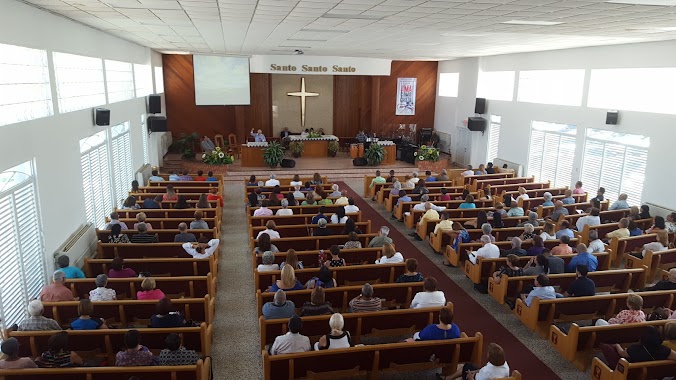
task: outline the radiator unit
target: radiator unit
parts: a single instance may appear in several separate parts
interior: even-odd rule
[[[650,215],[653,216],[661,216],[666,218],[666,216],[676,211],[662,206],[658,205],[648,202],[644,203],[649,206],[650,210]]]
[[[493,162],[495,168],[500,168],[500,169],[506,164],[509,169],[513,169],[516,177],[522,177],[524,176],[524,172],[523,165],[509,161],[499,158],[495,158]]]
[[[56,258],[62,255],[67,255],[70,259],[71,265],[81,267],[85,257],[90,258],[96,253],[96,249],[97,237],[95,227],[91,222],[83,225],[74,232],[55,253],[54,256]]]
[[[136,180],[143,186],[144,185],[148,186],[148,180],[152,173],[152,166],[149,164],[144,164],[143,166],[136,171],[135,176]]]
[[[439,137],[439,142],[438,147],[441,152],[446,153],[450,155],[451,153],[451,135],[447,133],[443,132],[438,132],[437,130],[437,133]]]

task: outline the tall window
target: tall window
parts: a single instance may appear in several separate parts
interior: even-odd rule
[[[525,71],[519,72],[518,96],[518,101],[523,102],[575,106],[580,106],[582,102],[582,98],[585,70],[581,69],[574,69],[572,70],[547,70]]]
[[[103,70],[103,63],[102,59],[55,52],[54,51],[53,56],[59,111],[61,113],[84,109],[106,104],[105,90]]]
[[[552,185],[557,187],[572,186],[572,173],[574,157],[575,157],[577,127],[570,125],[537,121],[533,121],[531,127],[531,133],[528,166],[528,176],[535,176],[536,181],[540,182],[551,181]]]
[[[514,88],[515,75],[515,71],[480,71],[479,73],[477,87],[477,97],[497,100],[512,101]]]
[[[487,152],[487,162],[493,162],[498,156],[498,151],[499,141],[501,122],[501,116],[495,115],[491,115],[490,121],[489,142]]]
[[[603,130],[588,128],[586,137],[581,180],[588,192],[593,193],[599,187],[606,188],[605,197],[615,201],[622,192],[628,194],[628,201],[633,204],[640,204],[641,200],[647,162],[648,149],[650,145],[650,138],[638,135],[632,135]]]
[[[134,71],[134,79],[136,91],[136,97],[145,97],[153,92],[152,73],[150,65],[135,64],[133,65]]]
[[[457,97],[458,95],[459,77],[459,73],[440,73],[439,82],[439,96],[444,97]]]
[[[146,119],[147,115],[143,114],[142,116],[141,114],[141,130],[142,136],[143,152],[143,156],[144,160],[143,163],[145,164],[149,163],[149,156],[148,135],[148,131],[146,125]]]
[[[29,161],[0,173],[0,259],[2,263],[0,270],[0,316],[4,328],[22,320],[25,314],[26,305],[29,300],[38,296],[46,278],[45,271],[45,252],[36,195],[35,175],[32,162]]]
[[[587,106],[595,108],[615,109],[657,113],[676,114],[676,72],[676,68],[626,68],[624,69],[596,69],[591,71]]]
[[[122,200],[126,198],[131,187],[131,181],[134,179],[133,174],[131,149],[130,126],[130,122],[125,122],[114,126],[110,130],[111,134],[112,162],[113,175],[115,194],[115,205],[122,203]]]
[[[92,223],[97,227],[102,229],[105,225],[105,217],[111,212],[113,207],[111,182],[107,140],[107,131],[102,131],[80,141],[81,161],[84,197],[87,221]]]
[[[163,68],[161,67],[154,67],[155,85],[155,94],[159,94],[164,92]]]
[[[106,82],[107,86],[108,100],[109,103],[117,102],[134,98],[135,94],[134,75],[131,63],[117,61],[105,60]]]
[[[53,115],[53,107],[46,50],[39,50],[10,45],[0,44],[0,126]]]

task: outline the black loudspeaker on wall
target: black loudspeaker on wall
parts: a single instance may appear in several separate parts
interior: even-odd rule
[[[484,98],[476,98],[475,105],[475,111],[473,111],[477,114],[485,114],[486,112],[486,99]]]
[[[364,158],[357,158],[353,159],[353,165],[356,166],[366,166],[367,164],[367,160]]]
[[[147,125],[148,129],[152,132],[161,132],[168,131],[167,126],[167,122],[166,117],[162,116],[149,116],[147,119]]]
[[[110,125],[110,110],[101,108],[95,108],[94,111],[94,124],[98,126],[106,126]]]
[[[283,159],[280,165],[284,168],[294,168],[296,164],[296,161],[292,159]]]
[[[608,111],[606,117],[606,124],[609,125],[617,125],[618,121],[619,113],[618,111]]]
[[[468,120],[468,124],[467,126],[470,131],[475,131],[484,132],[487,124],[487,120],[481,117],[469,117]]]
[[[148,96],[148,113],[154,114],[161,113],[161,96],[159,95],[153,94]]]

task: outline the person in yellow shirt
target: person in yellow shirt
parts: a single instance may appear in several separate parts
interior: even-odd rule
[[[433,208],[432,207],[432,203],[430,202],[426,202],[424,207],[426,211],[425,212],[418,223],[419,224],[423,222],[425,220],[436,220],[440,219],[439,213]],[[418,236],[417,232],[415,231],[410,234],[409,235],[413,237],[417,240],[422,240],[422,237]]]
[[[630,233],[628,229],[629,223],[629,219],[625,218],[622,218],[618,223],[618,229],[614,231],[610,232],[606,234],[606,238],[609,242],[613,237],[622,238],[630,237]]]
[[[440,231],[448,231],[452,230],[453,226],[453,221],[449,220],[448,219],[448,214],[446,213],[442,213],[441,216],[441,221],[438,223],[436,225],[433,233],[436,234]]]

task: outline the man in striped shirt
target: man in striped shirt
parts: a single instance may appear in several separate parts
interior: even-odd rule
[[[147,227],[145,223],[142,222],[137,225],[137,229],[140,233],[132,235],[130,239],[131,243],[158,243],[157,235],[153,234],[147,234]]]
[[[381,299],[373,296],[373,287],[367,282],[362,288],[361,294],[350,301],[349,304],[351,312],[369,312],[380,311],[382,307],[381,303]]]

